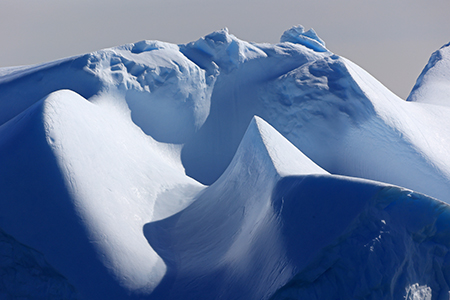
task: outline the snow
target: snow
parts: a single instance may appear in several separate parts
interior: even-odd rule
[[[278,174],[283,177],[298,174],[326,174],[327,172],[318,166],[302,153],[266,122],[260,118],[255,116],[252,120],[241,143],[241,147],[251,147],[245,145],[248,139],[261,139],[263,141],[255,141],[250,143],[257,145],[262,143],[261,147],[265,148],[273,166]],[[239,154],[239,149],[236,155],[237,157]],[[260,171],[265,173],[265,170]]]
[[[450,100],[449,80],[450,74],[450,43],[448,43],[432,54],[428,63],[418,78],[416,83],[412,91],[407,100],[410,101],[428,103],[449,106]]]
[[[355,145],[354,140],[365,141],[367,134],[370,138],[370,142],[358,144],[364,148],[366,144],[383,150],[376,153],[379,158],[372,154],[370,159],[377,160],[371,163],[375,167],[381,163],[387,164],[388,170],[380,170],[378,174],[364,177],[392,183],[419,191],[443,200],[449,203],[450,187],[449,183],[450,175],[450,162],[446,153],[450,147],[449,132],[450,125],[449,118],[450,112],[449,107],[437,106],[424,103],[406,102],[397,97],[353,63],[346,61],[350,73],[373,104],[377,119],[371,121],[356,133],[353,131],[348,145]],[[382,128],[378,134],[373,128]],[[359,157],[360,160],[366,160],[368,157]],[[358,177],[358,172],[351,174]],[[394,140],[395,147],[390,146]]]
[[[309,29],[306,33],[303,26],[297,25],[284,32],[280,39],[280,43],[287,42],[296,43],[304,45],[316,51],[321,52],[326,52],[328,51],[325,46],[325,42],[319,37],[313,29]]]
[[[149,292],[157,285],[165,271],[165,265],[149,246],[142,233],[142,226],[146,223],[172,214],[188,205],[193,197],[203,186],[185,176],[179,160],[174,159],[177,149],[160,145],[145,134],[121,112],[110,107],[93,104],[72,91],[62,90],[51,94],[2,127],[6,132],[10,127],[19,128],[4,140],[2,164],[11,171],[2,172],[2,181],[11,183],[2,190],[2,199],[22,199],[13,203],[4,202],[2,228],[21,237],[21,241],[50,256],[49,263],[58,268],[81,293],[92,296],[98,294],[123,297],[128,293],[102,282],[112,273],[121,286],[129,290]],[[31,178],[23,177],[19,182],[10,178],[12,172],[22,169],[29,174],[35,164],[54,165],[54,171],[48,167],[37,167],[36,173],[46,170],[43,174],[30,174]],[[17,160],[17,155],[27,155],[28,149],[34,149],[36,157]],[[40,136],[27,137],[30,127],[39,131]],[[32,216],[23,212],[36,205],[37,200],[40,206],[31,210]],[[64,213],[51,207],[65,205]],[[57,244],[63,244],[64,253],[59,253]],[[48,232],[55,233],[54,240],[48,240]],[[91,266],[89,277],[84,270],[86,265]],[[22,163],[7,167],[14,161]],[[38,199],[31,197],[26,194],[38,195]],[[55,192],[54,184],[60,185]],[[41,177],[37,183],[35,176]],[[157,201],[165,201],[163,206]],[[68,234],[76,228],[76,233]],[[80,258],[80,252],[85,254]]]
[[[256,46],[244,41],[239,40],[233,35],[229,34],[228,29],[224,27],[224,29],[214,32],[196,41],[181,47],[180,51],[189,57],[192,56],[196,57],[195,61],[212,61],[213,63],[208,64],[196,62],[201,66],[205,65],[208,71],[216,65],[224,72],[228,73],[234,70],[247,61],[267,56],[263,51]]]
[[[42,254],[20,243],[11,236],[0,230],[0,298],[5,299],[77,299],[76,291],[67,280],[46,262]]]
[[[0,69],[0,293],[5,298],[151,299],[326,299],[338,296],[343,299],[447,299],[449,294],[450,174],[450,109],[448,105],[448,44],[433,54],[407,101],[403,101],[356,64],[327,50],[316,32],[297,25],[284,32],[278,44],[256,44],[240,40],[224,28],[188,44],[178,45],[157,41],[142,41],[38,65]]]
[[[448,270],[448,228],[449,221],[448,206],[419,194],[393,187],[385,187],[375,194],[370,205],[367,205],[339,239],[321,251],[309,266],[294,276],[293,280],[277,291],[271,299],[331,299],[337,294],[345,299],[447,299],[449,287],[444,275]]]

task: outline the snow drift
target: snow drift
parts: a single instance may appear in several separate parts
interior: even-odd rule
[[[329,51],[314,30],[296,26],[284,32],[278,45],[243,42],[223,29],[182,46],[156,41],[143,41],[39,65],[0,69],[0,161],[1,295],[7,298],[138,299],[320,299],[329,298],[400,299],[442,299],[449,296],[449,246],[450,158],[450,109],[448,105],[448,44],[432,55],[407,101],[400,99],[354,63]]]

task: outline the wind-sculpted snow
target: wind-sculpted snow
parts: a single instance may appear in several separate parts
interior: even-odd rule
[[[449,247],[450,211],[447,205],[422,195],[378,183],[328,175],[304,159],[301,151],[284,157],[284,164],[299,162],[294,175],[287,170],[282,177],[274,167],[281,156],[272,156],[267,149],[289,149],[288,141],[277,141],[267,124],[256,118],[248,129],[230,166],[216,182],[202,192],[191,206],[170,218],[146,225],[144,231],[150,243],[167,264],[169,270],[155,294],[158,299],[317,299],[329,299],[338,295],[344,299],[400,299],[407,296],[411,299],[425,299],[448,294]]]
[[[259,118],[254,118],[251,123],[233,160],[223,175],[212,185],[201,192],[193,204],[186,209],[170,218],[145,225],[144,232],[150,244],[164,260],[168,267],[168,271],[156,295],[160,299],[263,299],[291,277],[293,271],[286,258],[284,245],[278,235],[278,218],[271,202],[273,190],[281,176],[296,174],[327,174],[312,162],[267,124]]]
[[[185,207],[202,186],[184,175],[182,167],[176,159],[176,148],[159,144],[147,136],[119,111],[106,105],[93,104],[71,91],[59,91],[38,102],[23,113],[1,127],[4,132],[0,148],[2,169],[0,180],[5,183],[0,191],[1,207],[1,227],[24,243],[43,253],[51,265],[58,269],[73,284],[83,297],[94,298],[100,295],[109,299],[122,299],[128,297],[129,291],[148,294],[158,284],[165,272],[165,267],[161,260],[149,246],[142,233],[142,227],[145,223],[168,216]]]
[[[244,63],[250,60],[267,56],[264,52],[256,46],[244,41],[242,41],[229,34],[227,28],[221,30],[208,35],[196,41],[180,47],[180,51],[210,73],[213,74],[217,72],[213,69],[220,69],[221,72],[230,73]]]
[[[448,43],[432,54],[428,63],[418,78],[416,83],[407,101],[414,101],[435,104],[450,106],[450,43]]]
[[[184,45],[147,40],[43,64],[0,69],[0,228],[4,243],[0,243],[0,295],[6,291],[8,297],[103,299],[414,299],[447,299],[449,294],[449,206],[443,202],[450,202],[450,109],[448,104],[448,44],[433,54],[407,101],[400,99],[358,66],[328,50],[315,32],[298,25],[284,32],[277,45],[244,42],[223,29]]]
[[[78,56],[40,65],[17,68],[13,69],[5,75],[0,78],[0,124],[3,124],[29,107],[50,93],[62,89],[68,89],[73,90],[88,99],[99,91],[100,85],[98,78],[89,73],[84,72],[83,68],[87,62],[87,56]]]
[[[325,46],[325,42],[319,37],[313,29],[311,29],[305,32],[303,26],[298,25],[284,32],[281,38],[280,37],[280,42],[291,42],[297,44],[302,44],[319,52],[327,52],[328,50]]]
[[[445,299],[449,296],[450,246],[449,242],[450,228],[450,211],[447,205],[420,194],[394,187],[384,187],[372,198],[369,205],[364,209],[348,228],[345,233],[328,246],[323,248],[310,265],[296,274],[291,280],[274,294],[270,299],[331,299],[338,295],[342,299]],[[297,197],[297,191],[289,191],[288,195],[284,194],[285,198]]]

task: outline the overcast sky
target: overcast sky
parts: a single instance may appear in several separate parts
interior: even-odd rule
[[[226,27],[237,37],[247,41],[276,43],[284,30],[301,23],[307,29],[312,27],[327,44],[328,49],[357,63],[401,97],[406,98],[432,52],[450,41],[450,0],[310,0],[306,1],[294,0],[146,0],[0,0],[0,67],[33,64],[147,39],[181,43],[193,41],[213,31]]]

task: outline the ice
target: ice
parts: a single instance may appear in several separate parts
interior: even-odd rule
[[[280,41],[281,43],[286,42],[296,43],[301,44],[314,50],[320,52],[326,52],[328,51],[325,46],[325,42],[319,38],[314,29],[310,29],[305,32],[303,26],[297,25],[286,31],[282,34]]]
[[[212,33],[194,42],[185,45],[181,45],[180,50],[183,54],[192,59],[195,63],[204,68],[212,74],[214,66],[218,66],[223,72],[228,73],[239,67],[244,62],[261,57],[266,57],[266,54],[256,46],[244,41],[239,40],[233,35],[229,34],[228,29],[224,27],[224,29]]]
[[[297,166],[295,176],[287,171],[283,177],[274,168],[274,160],[283,160],[286,166],[292,157],[303,157],[300,152],[292,156],[274,156],[265,149],[288,149],[289,142],[276,141],[277,133],[257,117],[251,123],[229,167],[215,183],[203,191],[190,207],[167,219],[147,224],[144,231],[149,242],[167,263],[169,269],[155,297],[163,299],[216,299],[221,297],[228,299],[327,299],[337,295],[343,298],[394,299],[409,297],[429,298],[432,290],[436,295],[448,293],[447,283],[432,279],[448,271],[448,252],[449,208],[446,204],[407,190],[378,183],[337,176],[331,176],[319,169],[307,171],[311,162]]]
[[[58,269],[84,297],[93,297],[99,293],[111,299],[125,297],[130,291],[147,293],[155,288],[165,272],[164,263],[149,246],[142,233],[142,226],[147,222],[168,216],[187,206],[202,186],[186,176],[176,154],[177,148],[161,145],[147,136],[122,111],[104,104],[93,104],[72,91],[62,90],[50,95],[1,127],[3,131],[0,181],[10,183],[1,190],[2,204],[2,216],[1,227],[25,243],[45,254],[50,264]],[[114,97],[110,94],[103,97]]]
[[[447,299],[449,294],[450,174],[450,109],[447,104],[448,88],[449,44],[434,53],[407,101],[403,101],[356,64],[327,50],[313,28],[307,31],[300,25],[285,31],[277,45],[243,42],[224,28],[185,45],[146,40],[38,65],[0,69],[0,292],[3,297],[45,299],[55,297],[89,299],[316,299]]]
[[[450,76],[450,43],[448,43],[432,54],[428,63],[418,78],[416,83],[412,91],[407,100],[449,106],[450,104],[450,84],[449,80]]]
[[[0,297],[3,299],[24,299],[28,298],[37,299],[77,299],[78,296],[73,286],[60,274],[46,262],[42,254],[20,243],[11,236],[7,234],[0,229]]]
[[[448,296],[448,283],[435,278],[440,278],[440,274],[448,272],[448,239],[444,236],[448,234],[449,215],[448,206],[421,195],[396,188],[386,187],[376,194],[373,204],[368,206],[354,221],[345,234],[332,245],[324,248],[324,252],[318,255],[313,263],[295,276],[293,280],[277,291],[271,299],[329,299],[337,294],[346,299],[431,299]],[[380,221],[380,217],[386,217],[386,224]]]

